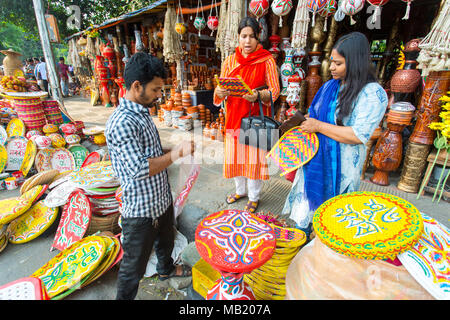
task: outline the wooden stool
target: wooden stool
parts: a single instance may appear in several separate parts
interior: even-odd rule
[[[436,189],[436,188],[431,187],[427,187],[428,184],[431,176],[431,172],[433,168],[432,166],[435,158],[436,158],[437,151],[433,151],[428,155],[427,162],[428,160],[428,165],[421,185],[425,184],[425,187],[422,192],[420,193],[421,197],[425,193],[425,189],[426,188],[428,192],[434,193]],[[439,155],[435,163],[443,166],[445,161],[446,155],[446,149],[439,151]],[[450,198],[450,192],[444,191],[443,196]]]

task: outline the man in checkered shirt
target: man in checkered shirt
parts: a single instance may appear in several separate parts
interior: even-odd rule
[[[161,281],[174,276],[191,276],[191,270],[186,266],[180,265],[174,266],[171,256],[174,245],[174,217],[171,190],[166,168],[179,158],[192,154],[195,150],[193,141],[185,141],[170,150],[163,150],[157,129],[149,113],[148,106],[161,96],[166,72],[160,60],[146,53],[141,52],[133,55],[126,65],[123,75],[127,91],[120,104],[108,120],[106,127],[105,134],[113,168],[120,181],[123,192],[122,199],[122,244],[124,252],[118,275],[118,286],[116,299],[134,300],[138,290],[139,282],[143,277],[154,244],[158,262],[156,268]]]

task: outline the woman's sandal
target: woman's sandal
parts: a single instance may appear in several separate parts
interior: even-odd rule
[[[164,281],[170,278],[175,277],[187,277],[192,276],[192,272],[191,267],[190,267],[186,265],[175,265],[175,267],[172,272],[168,275],[158,275],[158,277],[160,281]],[[178,272],[176,271],[180,270],[179,267],[181,267],[181,274],[177,274]]]
[[[256,210],[259,204],[259,201],[248,201],[244,209],[244,211],[251,212],[249,213],[254,213]]]
[[[243,198],[247,197],[247,195],[239,195],[235,193],[235,194],[230,195],[226,198],[226,202],[229,204],[231,204]]]

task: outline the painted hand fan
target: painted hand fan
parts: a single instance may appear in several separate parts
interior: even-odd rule
[[[218,77],[217,75],[215,76],[218,86],[219,86],[224,89],[228,90],[232,96],[238,96],[251,95],[254,93],[253,92],[248,85],[244,82],[240,76],[236,78],[232,77]]]

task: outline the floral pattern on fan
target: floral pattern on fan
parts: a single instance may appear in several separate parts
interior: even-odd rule
[[[282,176],[297,169],[311,160],[317,152],[319,147],[319,141],[317,135],[314,133],[306,133],[301,130],[300,127],[294,127],[283,135],[267,155],[266,158],[270,157],[275,161],[282,171],[281,176]]]

